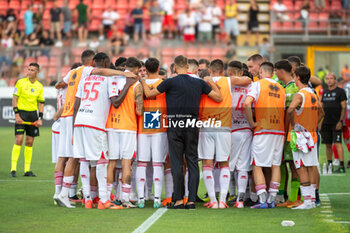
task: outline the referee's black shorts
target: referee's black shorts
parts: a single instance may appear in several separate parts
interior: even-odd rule
[[[35,126],[31,125],[19,124],[15,124],[15,135],[23,135],[25,132],[27,136],[35,137],[39,136],[39,128],[38,128]],[[30,122],[35,122],[37,119],[38,121],[38,116],[37,111],[27,111],[19,110],[19,114],[23,121]]]

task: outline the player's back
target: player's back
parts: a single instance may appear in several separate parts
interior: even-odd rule
[[[213,119],[221,121],[221,127],[231,127],[232,100],[231,91],[231,82],[229,77],[221,76],[219,77],[213,77],[213,82],[219,87],[223,100],[222,102],[217,102],[212,99],[206,95],[202,95],[201,98],[199,116],[200,120],[205,121],[209,119]]]
[[[108,112],[110,107],[110,103],[108,91],[108,77],[96,75],[92,75],[87,77],[80,82],[76,96],[81,98],[81,102],[76,118],[75,122],[75,126],[83,126],[90,127],[102,130],[105,130],[106,120],[107,122]]]
[[[256,121],[259,125],[255,128],[255,132],[262,130],[271,130],[284,131],[284,117],[285,109],[284,111],[285,103],[285,92],[283,87],[278,83],[271,79],[265,78],[258,81],[258,85],[260,85],[260,91],[258,99],[255,104],[255,111]]]
[[[110,106],[108,117],[106,125],[107,130],[120,130],[133,131],[137,131],[137,119],[135,107],[136,107],[135,96],[135,87],[141,83],[137,82],[132,85],[129,88],[125,98],[121,104],[117,109],[112,106]],[[124,87],[126,83],[126,77],[118,77],[118,92],[121,92]]]
[[[144,97],[144,112],[155,112],[159,111],[161,115],[160,117],[161,121],[159,122],[163,123],[163,119],[166,120],[166,104],[165,93],[149,98]],[[145,129],[144,126],[144,113],[143,115],[138,117],[138,133],[143,134],[148,133],[146,134],[151,134],[163,132],[166,132],[166,127],[165,129],[161,123],[159,129]],[[164,80],[160,79],[146,79],[145,81],[148,86],[152,89],[157,88],[159,84]]]
[[[234,131],[245,129],[250,129],[250,126],[245,114],[244,109],[244,102],[246,98],[250,85],[246,86],[233,86],[232,89],[232,114],[231,129]]]

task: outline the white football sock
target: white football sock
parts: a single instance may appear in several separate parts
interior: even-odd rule
[[[115,195],[117,198],[118,201],[120,199],[118,195],[118,191],[119,177],[119,173],[121,173],[121,169],[119,168],[117,168],[115,172],[114,182],[113,183],[113,187]]]
[[[129,202],[129,197],[131,190],[131,186],[130,184],[122,183],[121,194],[121,201],[124,202]]]
[[[98,190],[97,186],[90,186],[91,194],[91,198],[92,200],[97,197],[97,190]]]
[[[91,200],[90,182],[90,166],[89,168],[90,162],[86,160],[80,160],[80,174],[82,185],[83,194],[86,201],[87,200]]]
[[[109,198],[107,192],[107,172],[108,160],[102,159],[97,163],[96,170],[96,175],[98,182],[98,191],[100,200],[104,203],[109,200]]]
[[[107,196],[108,200],[113,201],[115,200],[111,200],[111,195],[113,188],[113,184],[108,184],[107,182]]]
[[[55,172],[55,195],[61,194],[60,193],[62,188],[63,176],[63,172]]]
[[[209,166],[202,166],[202,168],[203,180],[211,203],[216,202],[217,202],[216,196],[215,193],[213,173],[213,167]]]
[[[304,200],[304,203],[307,205],[311,205],[311,190],[310,186],[302,186],[301,184],[300,188],[302,196]]]
[[[316,201],[316,184],[311,184],[310,188],[311,186],[311,201],[314,202]]]
[[[280,184],[279,182],[270,182],[269,194],[268,198],[267,203],[272,203],[274,201],[277,194],[279,190]]]
[[[166,198],[170,198],[172,197],[173,189],[173,178],[171,172],[171,168],[167,168],[167,170],[166,168],[164,172],[165,176],[164,174],[165,186],[165,196]]]
[[[189,193],[188,186],[188,180],[189,176],[188,169],[186,169],[186,171],[184,179],[185,185],[184,183],[185,187],[185,192],[184,197],[186,197],[187,198]]]
[[[220,202],[226,202],[226,199],[229,187],[230,179],[230,174],[229,167],[227,166],[220,168],[221,172],[220,173]]]
[[[265,203],[267,201],[266,198],[267,200],[266,184],[259,184],[261,185],[256,185],[256,189],[257,193],[255,194],[257,194],[259,198],[259,202],[261,203]]]
[[[159,163],[154,162],[152,163],[153,167],[154,191],[154,196],[159,199],[161,196],[163,185],[163,178],[164,180],[163,173],[163,168],[162,163],[158,162]]]
[[[132,173],[131,174],[131,185],[130,183],[131,187],[130,194],[136,197],[136,174],[137,162],[135,161],[133,161],[131,168]]]
[[[77,191],[78,185],[77,183],[73,183],[70,188],[69,193],[69,197],[74,197],[75,196]]]
[[[239,201],[243,201],[247,187],[248,181],[248,172],[244,171],[239,171],[238,174],[238,193]]]
[[[146,172],[146,170],[147,162],[142,162],[138,161],[137,165],[136,176],[136,183],[138,195],[138,200],[143,199],[145,198],[144,194],[145,190]]]
[[[70,187],[74,179],[74,176],[64,176],[63,179],[62,185],[62,189],[60,193],[60,196],[63,196],[64,198],[68,198],[68,195]]]

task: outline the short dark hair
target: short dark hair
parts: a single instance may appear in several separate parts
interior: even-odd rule
[[[243,69],[243,65],[242,62],[238,61],[231,61],[228,65],[229,68],[233,68],[241,70]]]
[[[83,64],[86,64],[95,54],[96,53],[92,50],[88,49],[89,50],[84,50],[82,54],[81,55],[81,60]]]
[[[211,62],[207,59],[202,59],[204,58],[201,59],[198,61],[199,65],[202,64],[206,64],[206,67],[209,67],[210,63]]]
[[[160,68],[159,73],[157,74],[162,75],[167,75],[167,70],[163,68]]]
[[[299,77],[301,82],[302,83],[306,85],[307,84],[308,84],[311,74],[310,70],[309,68],[305,66],[301,66],[301,67],[296,68],[295,73],[296,77]]]
[[[126,57],[118,57],[120,58],[116,59],[115,64],[116,67],[121,66],[122,66],[123,62],[125,66],[125,61],[126,63],[127,59]]]
[[[284,59],[282,60],[280,60],[275,63],[275,69],[281,70],[279,69],[286,71],[287,73],[291,73],[292,69],[292,65],[291,64],[288,60]]]
[[[188,59],[188,64],[190,65],[194,65],[198,67],[199,65],[198,61],[195,59]]]
[[[29,66],[33,66],[37,68],[39,71],[40,69],[40,67],[38,63],[30,63]]]
[[[255,54],[251,56],[248,58],[248,62],[249,61],[251,60],[255,62],[256,61],[263,61],[263,57],[259,54]]]
[[[205,78],[203,77],[210,76],[210,74],[209,69],[204,69],[200,72],[199,77],[203,79]]]
[[[274,71],[274,65],[270,62],[264,62],[260,65],[260,69],[262,69],[266,72],[268,72],[272,74]]]
[[[210,64],[210,69],[214,72],[222,72],[224,69],[224,65],[223,61],[219,59],[217,59],[213,60]]]
[[[186,57],[182,55],[178,55],[180,56],[175,57],[174,61],[175,65],[179,67],[184,68],[188,65],[188,61]]]
[[[96,64],[98,67],[102,67],[106,68],[109,67],[110,65],[110,60],[109,56],[106,53],[100,52],[96,54],[93,59]],[[106,67],[106,63],[108,66]]]
[[[82,66],[82,63],[78,62],[74,63],[73,63],[71,67],[71,69],[74,69],[79,67]]]
[[[160,63],[158,59],[156,58],[151,57],[150,59],[149,57],[145,63],[146,70],[150,73],[152,73],[152,74],[157,72],[160,65]]]
[[[136,58],[134,57],[130,57],[126,60],[125,65],[126,67],[131,68],[141,68],[142,66],[141,62]]]
[[[291,56],[286,59],[291,63],[293,63],[298,67],[302,66],[301,65],[301,59],[299,57],[295,56]]]

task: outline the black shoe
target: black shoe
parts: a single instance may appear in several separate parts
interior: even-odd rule
[[[31,171],[29,171],[25,173],[24,172],[24,176],[32,177],[36,177],[36,175]]]
[[[245,201],[244,202],[244,206],[250,206],[248,207],[256,205],[258,202],[254,202],[249,198]]]
[[[332,173],[345,173],[345,168],[343,167],[340,167],[335,171]]]
[[[195,204],[186,204],[185,207],[185,209],[196,209]]]
[[[69,197],[69,200],[72,202],[78,203],[82,203],[82,199],[81,199],[76,195],[72,197]]]
[[[10,172],[10,177],[16,177],[16,171],[14,170]]]
[[[168,206],[167,209],[185,209],[185,208],[184,204],[178,204],[180,205],[176,205]]]

